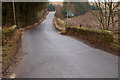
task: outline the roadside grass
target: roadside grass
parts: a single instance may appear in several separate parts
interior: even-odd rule
[[[2,52],[3,50],[2,57],[2,67],[3,71],[9,68],[9,67],[12,63],[15,56],[18,50],[19,44],[18,43],[14,43],[12,44],[8,44],[2,47]]]
[[[17,29],[17,31],[16,29],[12,35],[12,38],[6,43],[8,44],[4,44],[2,47],[2,69],[3,75],[4,73],[13,63],[13,61],[17,53],[19,48],[19,44],[21,39],[21,35],[22,35],[20,30]]]

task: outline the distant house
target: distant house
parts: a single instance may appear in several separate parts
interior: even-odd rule
[[[71,17],[75,15],[74,14],[71,10],[68,10],[67,13],[67,17]]]

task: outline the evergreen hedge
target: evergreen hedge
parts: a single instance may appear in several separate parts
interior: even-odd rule
[[[92,29],[83,27],[77,28],[79,27],[67,27],[66,30],[66,32],[72,32],[74,35],[74,33],[79,35],[77,36],[80,36],[86,39],[92,40],[92,41],[106,44],[110,44],[113,43],[113,38],[114,40],[112,32],[107,30],[100,30]]]

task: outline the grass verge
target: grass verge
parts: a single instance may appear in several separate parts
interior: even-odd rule
[[[15,30],[13,34],[11,39],[8,41],[6,45],[2,46],[2,72],[3,76],[7,74],[6,71],[13,63],[16,55],[18,53],[19,49],[20,45],[19,47],[21,40],[21,35],[22,35],[20,30]]]

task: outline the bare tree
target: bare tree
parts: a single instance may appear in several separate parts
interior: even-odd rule
[[[115,18],[117,15],[119,10],[120,4],[120,2],[115,2],[112,0],[103,0],[102,2],[99,0],[97,1],[95,1],[94,4],[97,8],[98,10],[98,15],[96,16],[99,16],[99,23],[102,29],[107,30],[108,30],[111,25],[113,30],[119,20]]]

